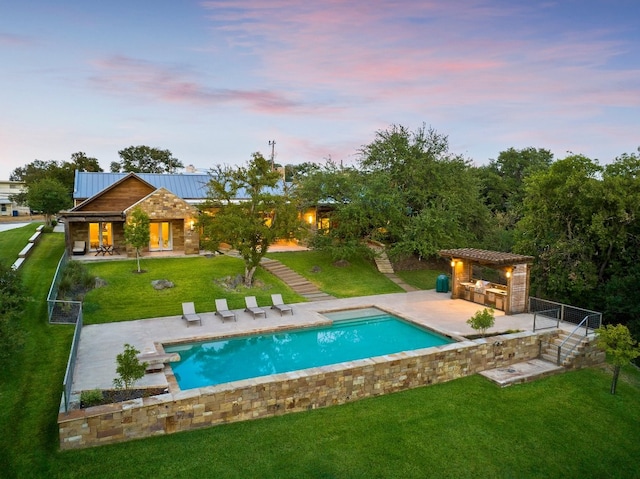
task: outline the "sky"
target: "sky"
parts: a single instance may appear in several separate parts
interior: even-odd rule
[[[606,164],[624,153],[636,153],[640,143],[640,2],[636,0],[349,0],[215,0],[93,1],[0,0],[0,179],[7,179],[12,171],[35,160],[68,161],[76,151],[98,159],[105,172],[124,147],[143,145],[170,150],[180,161],[204,171],[217,165],[245,165],[256,151],[270,159],[272,149],[277,163],[298,164],[303,162],[357,164],[361,147],[374,141],[376,133],[400,124],[413,132],[425,125],[448,137],[450,152],[481,166],[509,148],[546,148],[559,160],[574,152]]]

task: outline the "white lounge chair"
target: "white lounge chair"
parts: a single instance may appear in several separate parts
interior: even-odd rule
[[[195,313],[195,307],[193,302],[188,302],[186,303],[182,303],[182,307],[183,313],[182,318],[186,320],[188,327],[192,323],[198,322],[202,326],[201,317]]]
[[[84,241],[75,241],[73,246],[72,253],[74,255],[84,255],[86,251],[86,242]]]
[[[249,296],[245,297],[245,301],[246,307],[245,311],[251,313],[256,320],[256,316],[263,315],[266,319],[266,311],[262,308],[258,307],[257,302],[255,296]]]
[[[284,312],[290,311],[293,316],[293,308],[283,302],[282,295],[280,294],[272,294],[271,296],[273,304],[272,309],[275,309],[279,311],[281,315],[282,316]]]
[[[215,302],[216,306],[216,310],[215,314],[221,317],[222,321],[226,319],[232,319],[235,321],[237,321],[235,313],[229,310],[226,299],[216,299]]]

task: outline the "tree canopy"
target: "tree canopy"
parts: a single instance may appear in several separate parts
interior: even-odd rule
[[[42,212],[45,217],[46,225],[51,225],[52,216],[63,210],[72,206],[72,201],[66,188],[62,183],[54,178],[43,178],[32,183],[29,187],[27,194],[27,203],[31,210]]]
[[[111,163],[110,168],[111,172],[159,173],[173,173],[179,168],[185,167],[182,162],[173,156],[172,151],[142,145],[140,146],[131,146],[122,150],[118,151],[121,161]]]
[[[34,183],[45,178],[54,179],[58,180],[66,189],[70,198],[73,191],[75,170],[84,171],[99,172],[103,171],[99,164],[97,159],[88,156],[83,152],[72,153],[70,161],[48,161],[36,160],[26,165],[14,169],[10,176],[10,180],[24,182],[28,189]],[[23,204],[27,204],[26,196],[26,192],[12,196],[17,203]]]
[[[271,170],[271,164],[259,153],[254,153],[251,160],[246,167],[218,166],[212,170],[207,201],[203,208],[199,223],[202,228],[201,246],[211,251],[217,251],[222,243],[226,243],[239,252],[245,263],[244,281],[246,286],[252,286],[254,273],[261,260],[266,254],[270,245],[277,239],[287,239],[295,237],[301,228],[297,210],[286,189],[276,189],[282,177],[279,172]],[[215,215],[207,214],[214,209]],[[236,200],[243,197],[243,201]]]
[[[439,249],[453,247],[463,244],[480,244],[490,228],[489,212],[480,195],[479,183],[468,162],[461,157],[448,151],[448,139],[434,130],[423,127],[413,132],[402,126],[393,125],[390,129],[377,132],[373,142],[360,148],[359,168],[342,168],[330,163],[321,171],[312,172],[301,180],[301,193],[307,204],[329,202],[335,209],[332,219],[331,241],[324,241],[332,246],[343,246],[365,237],[381,240],[391,245],[391,253],[398,255],[416,254],[426,258],[436,256]]]

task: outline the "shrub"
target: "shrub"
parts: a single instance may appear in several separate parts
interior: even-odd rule
[[[114,386],[119,389],[130,389],[136,381],[144,376],[147,365],[146,361],[141,364],[137,357],[139,351],[129,344],[124,344],[124,352],[117,355],[116,359],[117,365],[116,372],[120,376],[113,381]]]
[[[467,322],[474,330],[479,330],[483,338],[484,337],[487,329],[493,326],[495,322],[494,310],[490,308],[485,308],[481,311],[477,311]]]
[[[92,390],[86,390],[81,392],[81,399],[80,397],[82,407],[90,407],[98,405],[102,403],[103,399],[103,392],[99,389]]]

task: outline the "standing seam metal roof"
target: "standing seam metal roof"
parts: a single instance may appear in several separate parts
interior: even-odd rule
[[[204,200],[207,196],[207,184],[210,179],[209,175],[195,174],[162,174],[136,173],[137,176],[157,188],[163,187],[178,196],[186,200],[193,199],[200,199]],[[130,173],[82,172],[76,171],[74,186],[74,199],[84,199],[92,197],[123,178]]]
[[[136,176],[157,188],[163,187],[177,196],[187,201],[192,200],[206,200],[208,191],[208,183],[211,178],[208,174],[165,174],[135,173]],[[131,173],[80,172],[76,171],[74,186],[74,199],[85,200],[94,196]],[[244,189],[240,189],[237,194],[236,199],[242,199],[250,197]],[[270,190],[275,194],[281,194],[283,190],[280,182],[276,187]]]

